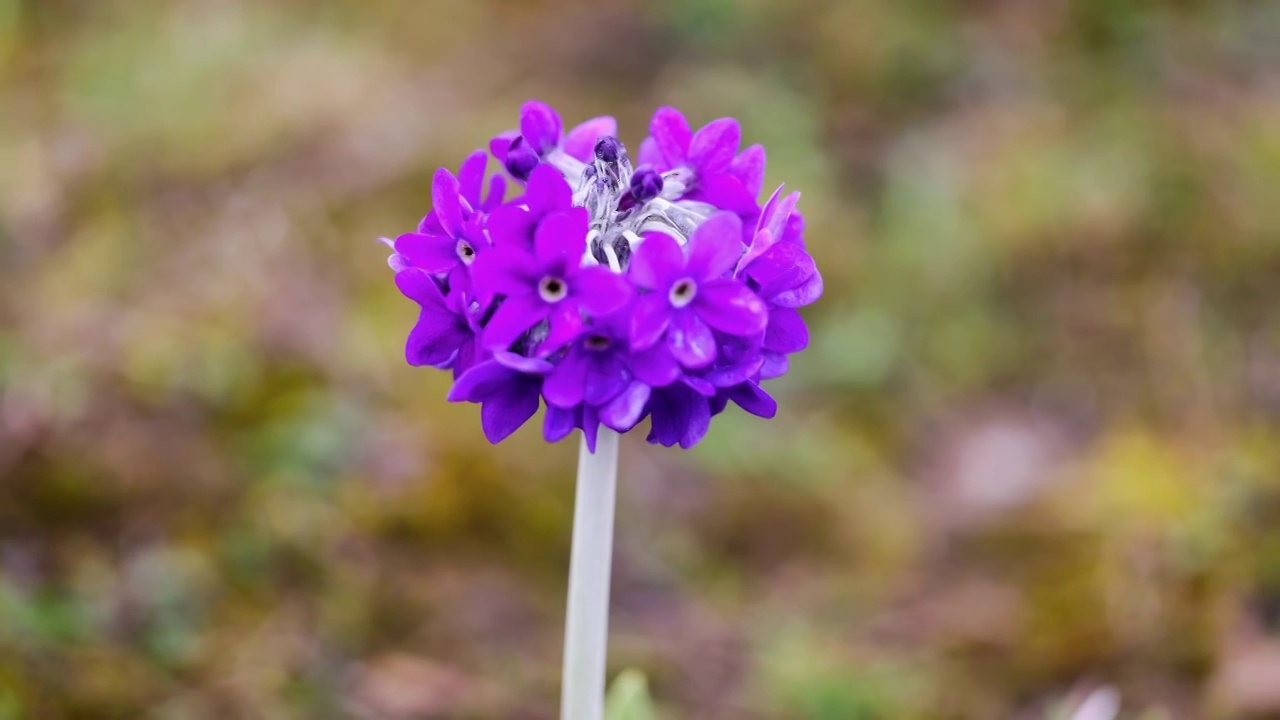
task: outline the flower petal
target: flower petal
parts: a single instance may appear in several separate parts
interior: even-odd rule
[[[683,199],[706,203],[722,210],[727,210],[741,216],[752,216],[757,210],[755,197],[744,188],[739,180],[727,174],[719,174],[699,179],[692,191],[685,195]]]
[[[467,157],[461,165],[458,177],[461,197],[475,210],[481,206],[481,193],[488,161],[488,154],[482,150],[477,150]]]
[[[551,307],[543,302],[535,295],[526,294],[507,298],[494,314],[483,331],[482,346],[490,350],[506,350],[526,331],[548,316]]]
[[[589,219],[585,208],[573,208],[566,211],[556,212],[545,217],[538,225],[534,234],[534,249],[538,261],[542,266],[555,265],[566,268],[577,268],[586,250],[586,236],[589,229]]]
[[[783,376],[789,371],[789,362],[787,356],[783,354],[765,350],[762,350],[761,355],[763,362],[760,372],[760,379],[766,380]]]
[[[460,262],[457,250],[457,240],[449,236],[414,233],[406,233],[398,237],[395,242],[396,252],[405,258],[411,266],[433,273],[440,273],[449,271]]]
[[[496,444],[510,435],[535,414],[539,406],[539,396],[536,382],[523,380],[491,396],[483,403],[481,411],[481,423],[486,437],[491,443]]]
[[[566,437],[577,427],[577,413],[572,409],[559,408],[549,404],[546,410],[543,429],[544,438],[547,442],[554,443]]]
[[[458,181],[447,168],[439,168],[433,178],[432,189],[433,209],[443,229],[451,236],[456,237],[460,234],[463,224],[462,208],[460,202],[460,186]]]
[[[582,403],[585,395],[585,385],[591,363],[587,352],[575,347],[569,350],[547,377],[542,389],[543,395],[549,405],[561,408],[572,408]]]
[[[655,139],[651,137],[646,137],[639,147],[637,154],[637,169],[648,165],[658,172],[662,172],[671,169],[659,148]]]
[[[532,249],[534,229],[536,225],[536,218],[528,211],[514,205],[503,205],[492,211],[487,220],[486,228],[495,247],[510,246]]]
[[[782,307],[800,307],[811,304],[820,298],[823,292],[823,282],[821,274],[815,270],[803,283],[780,293],[772,298],[773,302]]]
[[[715,360],[717,353],[716,343],[711,328],[699,318],[697,313],[687,310],[674,313],[667,336],[667,345],[676,359],[686,368],[700,368],[708,365]]]
[[[730,212],[720,212],[710,216],[694,231],[689,240],[689,257],[686,269],[689,275],[700,280],[718,278],[729,272],[746,250],[741,240],[742,224],[738,216]]]
[[[632,351],[642,351],[655,345],[667,329],[670,323],[672,312],[668,299],[661,293],[650,293],[639,298],[635,305],[629,330],[629,343]]]
[[[583,324],[578,303],[571,299],[566,299],[551,307],[549,318],[549,330],[547,336],[539,345],[538,352],[544,355],[558,349],[575,340],[581,331]]]
[[[423,304],[418,320],[410,332],[406,342],[405,351],[406,362],[413,366],[441,366],[446,364],[457,355],[465,337],[459,328],[458,318],[441,307]]]
[[[617,136],[617,123],[614,117],[606,116],[600,116],[586,121],[573,128],[566,136],[561,148],[569,155],[582,162],[590,162],[593,156],[595,144],[598,138],[602,136]]]
[[[633,382],[605,406],[600,409],[600,420],[608,427],[618,432],[626,432],[632,429],[643,417],[646,405],[652,392],[649,386],[641,382]]]
[[[803,350],[809,345],[809,335],[808,328],[797,310],[789,308],[772,308],[769,312],[768,324],[764,338],[763,347],[774,352],[785,353],[795,353]]]
[[[675,239],[664,233],[654,232],[645,234],[632,257],[628,272],[629,277],[640,288],[657,290],[665,293],[669,286],[685,268],[685,261],[682,249]]]
[[[675,167],[686,163],[688,152],[693,135],[687,120],[677,109],[670,107],[661,107],[655,113],[650,124],[650,132],[661,154],[669,167]]]
[[[656,343],[646,350],[634,352],[630,355],[630,369],[637,379],[653,387],[661,387],[671,384],[679,378],[681,370],[679,365],[665,344]]]
[[[587,404],[598,407],[610,401],[626,388],[631,379],[620,353],[610,353],[596,358],[588,364],[584,384],[583,399]]]
[[[559,145],[562,131],[562,120],[556,111],[548,105],[536,100],[531,100],[522,105],[521,112],[520,125],[521,133],[529,144],[540,156],[545,154]]]
[[[541,164],[531,172],[526,188],[525,201],[531,211],[539,216],[558,210],[566,209],[572,206],[572,190],[559,171],[551,165]]]
[[[765,418],[771,418],[776,415],[777,407],[777,401],[754,382],[747,382],[729,389],[727,393],[728,398],[737,404],[750,414]]]
[[[480,206],[480,209],[487,213],[491,212],[500,206],[504,202],[507,185],[506,177],[496,174],[490,178],[488,194]]]
[[[516,378],[517,374],[494,360],[490,360],[476,365],[461,375],[454,383],[446,398],[451,402],[468,402],[479,403],[496,393],[506,384]]]
[[[697,169],[700,176],[707,176],[725,171],[738,152],[741,136],[740,124],[733,118],[722,118],[711,122],[694,134],[689,145],[688,158],[691,164]]]
[[[413,267],[399,271],[394,278],[398,288],[405,296],[425,306],[429,305],[442,309],[446,308],[447,304],[439,288],[431,277],[421,269]]]
[[[769,319],[767,307],[757,294],[740,281],[729,279],[719,279],[702,283],[692,304],[699,317],[715,329],[728,334],[740,336],[749,336],[765,331]]]
[[[505,165],[508,152],[512,142],[520,135],[519,131],[515,130],[504,131],[504,132],[493,138],[490,142],[489,146],[491,154],[497,159],[499,163]]]
[[[539,279],[538,264],[531,254],[515,248],[507,248],[501,251],[496,250],[478,255],[471,267],[471,274],[477,295],[484,301],[498,294],[513,296],[532,293]]]
[[[597,317],[612,313],[624,307],[633,298],[633,288],[626,278],[601,267],[580,268],[572,277],[570,291],[579,304],[588,312]]]
[[[756,144],[747,148],[734,159],[730,164],[728,172],[738,180],[753,199],[759,196],[762,189],[766,165],[766,154],[763,146]]]

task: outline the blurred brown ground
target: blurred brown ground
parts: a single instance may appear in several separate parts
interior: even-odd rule
[[[431,174],[514,123],[520,101],[538,96],[573,120],[613,112],[634,147],[656,105],[677,104],[697,123],[732,114],[770,152],[769,181],[798,189],[828,293],[808,312],[814,344],[771,389],[783,407],[772,423],[731,412],[688,454],[625,441],[614,591],[612,669],[642,668],[665,718],[1036,718],[1098,686],[1120,690],[1126,719],[1280,718],[1280,27],[1280,3],[1254,1],[586,0],[0,0],[0,718],[555,718],[575,446],[545,446],[532,428],[494,449],[482,440],[475,408],[445,403],[446,375],[403,365],[401,345],[415,309],[395,292],[377,237],[409,229],[427,209]]]

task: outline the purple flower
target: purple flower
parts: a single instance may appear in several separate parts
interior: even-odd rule
[[[762,146],[753,146],[737,156],[742,132],[738,122],[730,118],[714,120],[694,133],[682,113],[672,107],[662,107],[655,113],[650,126],[651,137],[641,146],[639,161],[664,171],[670,171],[683,187],[682,199],[704,202],[747,217],[757,210],[755,199],[759,192],[763,179],[765,156]]]
[[[441,168],[435,173],[432,190],[433,210],[421,223],[417,232],[403,234],[396,239],[394,249],[409,265],[433,273],[449,273],[461,267],[470,265],[488,246],[482,227],[483,217],[463,195],[460,181],[448,169]],[[468,183],[474,180],[474,175],[467,175]]]
[[[447,396],[450,402],[466,401],[481,404],[481,421],[484,432],[489,442],[496,443],[506,438],[535,414],[539,406],[542,378],[552,367],[550,363],[540,359],[523,357],[512,353],[498,352],[492,359],[474,366],[459,377]]]
[[[687,257],[676,241],[667,235],[656,233],[647,236],[636,252],[630,268],[630,276],[637,286],[649,292],[639,299],[631,324],[631,345],[634,350],[646,350],[665,337],[667,347],[681,364],[689,368],[705,367],[717,358],[717,343],[713,329],[729,335],[745,336],[764,332],[767,322],[767,310],[762,300],[742,282],[725,277],[745,251],[740,240],[741,224],[737,217],[726,212],[709,217],[689,238]]]
[[[533,232],[539,221],[551,213],[568,210],[573,207],[571,190],[560,173],[550,166],[539,166],[530,174],[525,194],[513,202],[495,209],[487,219],[486,229],[496,245],[509,245],[532,249],[534,239]]]
[[[584,267],[581,263],[585,252],[588,223],[586,212],[579,207],[547,215],[536,227],[532,253],[518,246],[505,246],[502,252],[485,256],[474,269],[476,288],[482,299],[501,294],[504,298],[485,328],[481,343],[489,350],[507,349],[524,333],[545,319],[550,323],[540,350],[553,351],[574,339],[582,328],[583,311],[599,316],[619,309],[630,299],[631,289],[623,277],[600,267]]]
[[[431,210],[414,231],[397,237],[391,262],[399,289],[420,306],[418,318],[406,341],[408,363],[453,370],[455,382],[448,399],[480,403],[484,435],[496,444],[525,423],[545,400],[544,438],[552,443],[579,429],[592,450],[601,426],[625,433],[649,417],[649,442],[690,448],[704,437],[712,419],[732,403],[759,417],[773,417],[778,405],[759,383],[787,372],[788,357],[808,345],[808,330],[797,309],[820,297],[823,280],[804,244],[804,218],[796,209],[799,193],[784,195],[781,187],[759,205],[766,156],[758,144],[739,152],[741,130],[733,119],[716,120],[694,133],[678,110],[662,107],[655,116],[634,170],[611,117],[594,118],[565,133],[560,115],[544,104],[532,100],[521,109],[520,129],[495,138],[490,150],[523,188],[515,199],[506,200],[506,178],[497,174],[486,183],[487,156],[481,152],[469,156],[456,175],[442,168],[433,179]]]
[[[410,333],[406,343],[406,360],[411,365],[455,369],[455,377],[473,364],[477,356],[476,333],[478,328],[468,306],[470,302],[465,288],[456,288],[447,296],[442,294],[436,282],[423,269],[407,268],[396,273],[396,284],[403,294],[419,303],[420,307],[419,319]]]

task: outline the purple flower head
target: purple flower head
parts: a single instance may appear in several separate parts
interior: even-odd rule
[[[613,118],[599,117],[566,131],[558,112],[532,100],[521,108],[519,130],[499,135],[490,145],[493,156],[523,187],[517,198],[506,200],[506,179],[498,174],[485,183],[487,158],[483,152],[468,157],[456,175],[442,168],[432,181],[433,208],[415,231],[397,237],[391,262],[399,289],[419,305],[419,316],[405,344],[408,363],[452,370],[456,379],[448,399],[480,403],[485,436],[496,444],[546,405],[543,436],[552,443],[580,428],[592,448],[601,426],[625,433],[649,417],[649,442],[691,448],[708,432],[711,419],[732,403],[759,417],[772,417],[778,407],[759,382],[785,373],[788,356],[806,347],[809,333],[797,309],[819,298],[823,281],[803,242],[804,220],[796,209],[798,194],[783,195],[781,188],[759,205],[766,153],[757,144],[739,152],[742,132],[734,119],[719,119],[694,132],[679,111],[662,107],[655,116],[634,170]]]

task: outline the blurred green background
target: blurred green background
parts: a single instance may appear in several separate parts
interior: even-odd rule
[[[410,230],[428,207],[431,174],[515,123],[520,102],[537,96],[575,120],[611,112],[634,149],[655,106],[674,103],[698,124],[728,114],[769,151],[768,184],[798,188],[827,295],[808,310],[814,343],[771,388],[783,408],[770,423],[731,410],[691,453],[624,441],[613,594],[611,671],[642,670],[664,719],[1042,719],[1102,687],[1120,692],[1124,718],[1280,718],[1280,2],[1224,0],[745,0],[0,0],[0,718],[555,718],[576,443],[545,446],[532,426],[495,449],[482,440],[476,407],[446,404],[447,374],[406,367],[401,346],[417,309],[395,292],[378,237]]]

